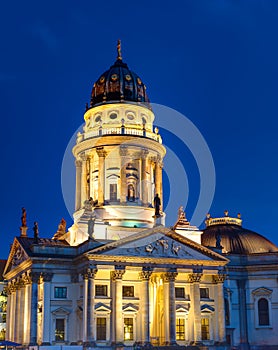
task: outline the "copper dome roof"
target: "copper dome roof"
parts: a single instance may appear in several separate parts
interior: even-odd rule
[[[208,226],[203,230],[202,238],[202,245],[209,247],[216,247],[217,236],[220,241],[220,244],[223,248],[222,252],[230,254],[250,254],[261,253],[278,252],[278,247],[266,238],[259,234],[250,230],[241,227],[240,225],[227,223],[221,224],[212,224]]]
[[[91,97],[90,107],[106,103],[131,102],[141,104],[150,109],[151,109],[146,91],[146,87],[143,83],[139,76],[128,68],[127,64],[122,61],[120,41],[118,43],[118,55],[117,59],[113,65],[98,78],[93,87]]]

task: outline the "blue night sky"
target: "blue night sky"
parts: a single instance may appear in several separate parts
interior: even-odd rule
[[[277,244],[277,206],[278,190],[277,183],[278,115],[277,96],[278,74],[278,0],[229,0],[139,1],[35,1],[26,1],[1,2],[0,19],[1,47],[0,70],[1,134],[0,140],[1,168],[0,233],[1,237],[0,258],[6,258],[14,236],[19,235],[21,207],[26,207],[30,236],[35,219],[39,222],[40,237],[52,237],[62,216],[71,226],[71,219],[64,204],[61,188],[61,165],[65,150],[72,135],[82,122],[85,103],[89,101],[91,89],[94,82],[116,59],[116,39],[121,38],[124,61],[139,75],[147,86],[150,101],[168,106],[187,116],[201,132],[211,150],[216,170],[216,192],[210,212],[213,216],[221,216],[226,208],[233,215],[242,212],[243,226],[262,234]],[[200,185],[195,163],[189,151],[182,146],[174,136],[162,131],[164,143],[176,148],[176,154],[184,162],[190,186],[190,193],[186,211],[190,219],[196,202]]]

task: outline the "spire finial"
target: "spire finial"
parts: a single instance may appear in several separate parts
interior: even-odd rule
[[[121,41],[122,40],[118,39],[117,48],[117,60],[122,60],[121,45]]]

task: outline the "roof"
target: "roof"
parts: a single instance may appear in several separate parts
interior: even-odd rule
[[[204,246],[209,247],[216,247],[216,240],[218,240],[223,249],[222,250],[223,253],[232,254],[254,254],[261,253],[278,252],[278,247],[266,238],[259,234],[250,230],[244,228],[239,225],[226,223],[228,224],[218,224],[209,226],[204,229],[201,237],[201,241]]]

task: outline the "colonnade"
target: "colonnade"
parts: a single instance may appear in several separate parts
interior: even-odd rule
[[[127,200],[127,165],[135,159],[139,161],[139,165],[140,169],[138,182],[140,189],[139,198],[143,206],[149,204],[153,199],[153,198],[157,192],[161,200],[161,211],[163,206],[162,201],[163,194],[162,189],[162,170],[163,166],[162,159],[160,155],[155,156],[151,155],[148,149],[144,148],[137,150],[130,151],[127,146],[122,145],[118,147],[120,175],[120,189],[119,198],[121,204],[125,204]],[[76,168],[76,192],[75,209],[76,211],[82,208],[85,201],[92,197],[94,201],[97,200],[100,207],[105,203],[106,167],[106,159],[109,152],[105,147],[96,147],[95,152],[87,155],[83,152],[75,162]],[[92,177],[94,171],[98,171],[98,178],[97,182],[98,186],[97,194],[97,198],[94,198],[93,184]],[[150,188],[151,184],[147,182],[147,173],[150,173],[153,172],[154,182],[154,193],[151,193],[151,199],[150,196]],[[94,169],[94,164],[97,164],[96,169]],[[95,157],[97,157],[97,162],[95,163]]]

